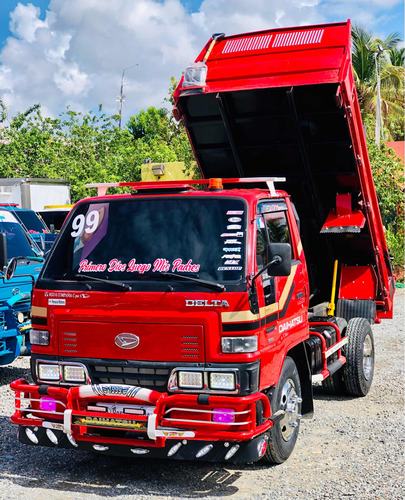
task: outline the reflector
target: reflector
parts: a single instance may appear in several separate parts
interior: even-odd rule
[[[56,412],[56,400],[52,398],[48,397],[41,397],[40,400],[40,409],[44,411]]]
[[[212,419],[214,422],[227,424],[235,422],[235,411],[232,409],[214,408],[213,410]]]

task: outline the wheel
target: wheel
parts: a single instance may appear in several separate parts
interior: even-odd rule
[[[373,335],[371,326],[367,320],[363,318],[353,318],[348,323],[347,332],[348,342],[343,349],[343,353],[347,361],[343,368],[343,377],[346,390],[349,395],[360,397],[365,396],[368,392],[372,383],[374,371],[374,364],[375,356]]]
[[[293,450],[298,436],[300,420],[301,416],[300,411],[302,401],[301,396],[301,386],[297,368],[292,358],[286,357],[281,373],[279,381],[277,385],[271,401],[271,410],[273,414],[280,410],[284,410],[285,414],[280,420],[276,421],[268,433],[269,437],[268,446],[262,460],[270,463],[281,464],[290,456]]]

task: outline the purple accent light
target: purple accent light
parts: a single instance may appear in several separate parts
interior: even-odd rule
[[[40,409],[44,411],[56,412],[56,400],[52,398],[46,397],[42,397],[40,401]]]
[[[214,408],[212,418],[213,422],[227,424],[234,423],[235,421],[235,411],[232,409]]]

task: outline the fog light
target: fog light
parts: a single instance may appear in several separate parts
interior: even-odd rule
[[[46,434],[48,438],[53,444],[57,445],[58,443],[58,439],[54,432],[52,430],[48,429],[46,429]]]
[[[209,383],[210,389],[225,390],[229,391],[231,390],[235,390],[236,386],[235,385],[235,377],[234,373],[209,372]]]
[[[265,454],[267,447],[267,443],[268,439],[267,436],[266,436],[259,440],[257,447],[258,455],[259,459],[260,458]]]
[[[52,398],[48,397],[41,397],[40,400],[40,409],[44,411],[56,412],[56,400]]]
[[[238,450],[239,450],[240,446],[238,445],[234,445],[234,446],[230,448],[230,449],[227,453],[224,458],[227,460],[233,457]]]
[[[17,317],[18,324],[19,322],[20,324],[24,322],[24,314],[22,312],[18,312]]]
[[[104,446],[99,444],[94,444],[93,447],[96,451],[100,451],[101,452],[106,451],[110,448],[108,446]]]
[[[182,443],[180,442],[171,447],[170,449],[167,456],[170,457],[174,455],[180,448],[182,445]]]
[[[196,454],[196,458],[199,458],[206,455],[213,447],[213,446],[214,445],[210,444],[200,449],[200,451]]]
[[[149,453],[150,450],[149,449],[141,448],[134,448],[130,450],[130,451],[135,454],[141,455]]]
[[[32,329],[30,332],[30,343],[33,345],[37,345],[48,346],[50,342],[50,332],[46,330],[42,330]]]
[[[31,429],[27,427],[25,430],[25,432],[30,441],[35,444],[38,444],[38,439],[36,435]]]
[[[78,447],[78,445],[74,438],[73,438],[72,434],[69,433],[66,435],[68,440],[72,446],[77,447]]]
[[[202,372],[184,371],[178,371],[178,384],[179,388],[190,389],[203,389],[203,376]]]
[[[59,365],[57,364],[39,364],[38,367],[38,377],[40,380],[59,381],[60,377],[59,369]]]
[[[85,377],[85,371],[83,366],[82,366],[67,365],[63,366],[63,378],[65,382],[73,382],[77,383],[79,382],[84,383],[86,378]]]
[[[232,409],[225,409],[219,408],[217,409],[213,409],[213,411],[212,420],[217,423],[223,423],[227,424],[235,422],[235,411]]]

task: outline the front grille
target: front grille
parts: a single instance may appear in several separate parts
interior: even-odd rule
[[[134,385],[139,386],[160,392],[165,392],[167,389],[167,385],[170,373],[176,365],[157,367],[155,362],[150,364],[146,363],[138,364],[134,363],[124,366],[111,363],[96,363],[88,365],[89,374],[93,384],[101,383],[122,384]]]

